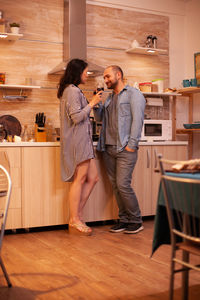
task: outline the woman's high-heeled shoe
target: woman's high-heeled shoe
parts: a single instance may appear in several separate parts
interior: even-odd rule
[[[85,224],[77,223],[69,223],[68,227],[70,235],[71,234],[86,235],[91,235],[92,233],[92,229],[86,225]]]

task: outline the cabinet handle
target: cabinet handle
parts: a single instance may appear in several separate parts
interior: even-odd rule
[[[155,149],[154,150],[155,162],[154,167],[156,170],[157,166],[157,153]]]
[[[150,166],[150,159],[149,150],[147,148],[147,168],[151,167]]]

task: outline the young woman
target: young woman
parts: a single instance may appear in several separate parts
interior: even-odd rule
[[[78,59],[73,59],[68,63],[64,74],[60,81],[57,96],[60,100],[60,114],[61,126],[60,130],[61,146],[61,175],[63,181],[72,181],[69,194],[70,213],[69,224],[69,232],[74,232],[89,235],[92,233],[92,229],[83,222],[82,217],[83,209],[93,188],[98,180],[98,176],[94,157],[94,153],[92,139],[92,130],[89,118],[89,115],[92,108],[101,101],[101,97],[102,91],[93,96],[92,100],[88,103],[84,95],[78,86],[85,83],[88,77],[87,71],[88,71],[87,63],[85,61]]]

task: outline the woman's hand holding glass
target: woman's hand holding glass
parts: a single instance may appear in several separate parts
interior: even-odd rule
[[[101,100],[102,102],[102,92],[103,94],[102,90],[98,92],[92,97],[92,99],[89,104],[91,107],[92,108],[97,105]]]

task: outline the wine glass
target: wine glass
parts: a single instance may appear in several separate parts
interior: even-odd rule
[[[104,91],[104,82],[102,81],[97,81],[96,88],[96,89],[93,94],[94,94],[94,95],[100,91]]]

